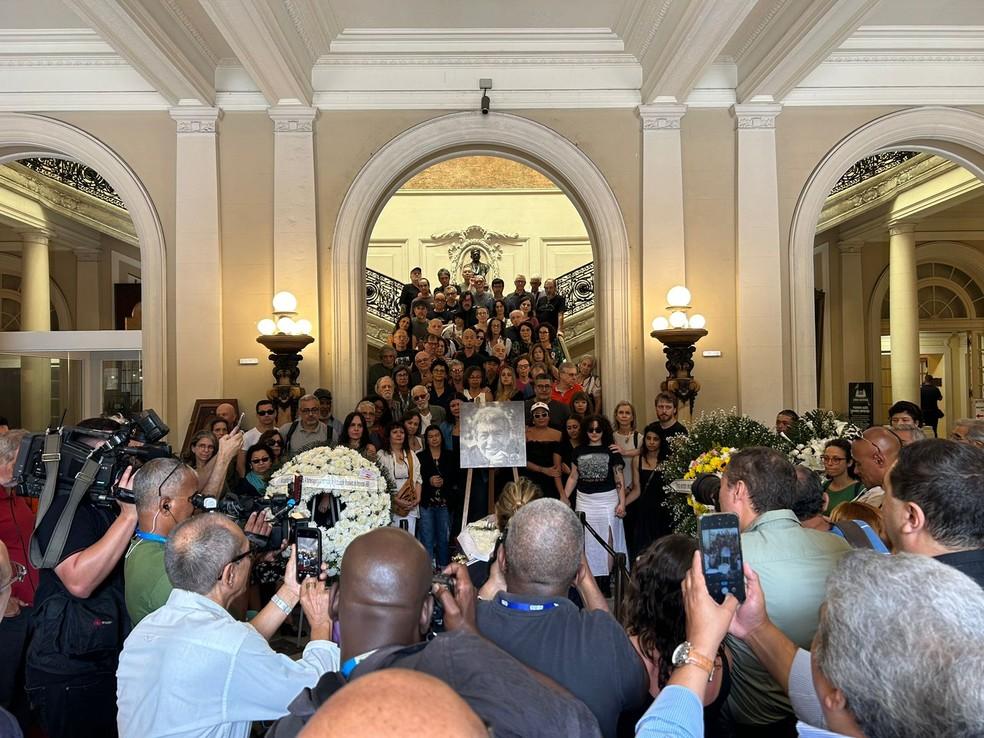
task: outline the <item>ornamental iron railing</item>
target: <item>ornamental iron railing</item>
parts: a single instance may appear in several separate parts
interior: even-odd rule
[[[400,314],[399,298],[404,284],[374,269],[366,268],[366,308],[368,313],[382,319],[395,324]],[[556,278],[557,292],[565,297],[567,308],[566,315],[568,319],[572,316],[594,306],[594,263],[589,262]]]
[[[892,151],[878,154],[859,160],[846,171],[834,186],[830,193],[832,195],[900,165],[919,154],[919,152],[909,151]]]
[[[18,159],[18,163],[43,176],[67,185],[79,191],[92,196],[125,210],[126,206],[109,183],[94,170],[78,162],[64,159],[49,158]]]

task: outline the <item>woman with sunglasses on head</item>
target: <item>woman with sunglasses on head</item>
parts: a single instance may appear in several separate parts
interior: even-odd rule
[[[531,407],[531,415],[532,425],[526,428],[526,449],[527,463],[525,469],[520,469],[520,473],[539,487],[543,496],[556,499],[562,496],[563,490],[561,484],[560,431],[549,426],[549,406],[542,402],[535,402]]]
[[[588,524],[618,552],[627,553],[622,519],[625,514],[626,495],[623,485],[623,468],[625,463],[618,447],[614,442],[612,427],[606,417],[596,414],[585,417],[583,425],[585,440],[573,455],[571,474],[562,493],[562,499],[569,504],[571,495],[577,490],[576,511],[585,513]],[[611,562],[607,553],[589,533],[585,538],[585,553],[591,571],[603,592],[608,592]]]
[[[261,433],[258,444],[266,446],[271,450],[273,460],[272,463],[273,468],[279,467],[283,460],[283,456],[284,440],[278,429],[274,429]]]
[[[866,490],[864,484],[854,476],[854,463],[851,451],[851,443],[845,439],[832,439],[825,444],[823,453],[820,457],[827,480],[823,486],[823,491],[827,498],[827,503],[823,512],[828,515],[839,503],[853,501]]]
[[[383,446],[377,454],[378,462],[396,484],[396,490],[393,496],[392,526],[404,528],[413,536],[416,530],[416,522],[419,517],[418,505],[421,497],[422,487],[422,480],[419,460],[409,447],[409,439],[403,426],[398,422],[392,422],[387,428],[383,438]]]

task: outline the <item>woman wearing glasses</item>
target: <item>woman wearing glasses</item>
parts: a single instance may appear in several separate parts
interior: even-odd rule
[[[821,459],[827,479],[823,486],[823,490],[828,499],[824,514],[829,514],[839,503],[853,501],[866,490],[863,484],[854,475],[854,463],[851,452],[851,443],[845,439],[832,439],[825,446]]]
[[[585,440],[575,452],[571,462],[571,474],[561,496],[567,504],[576,489],[576,511],[585,513],[587,522],[616,552],[627,553],[622,519],[625,515],[626,495],[623,484],[623,472],[624,462],[618,446],[614,443],[612,427],[606,417],[598,415],[589,415],[584,420],[583,427]],[[585,552],[589,567],[603,592],[608,592],[611,562],[606,550],[588,533],[585,537]]]
[[[274,458],[272,449],[268,446],[257,444],[250,447],[246,453],[246,465],[248,470],[244,478],[240,480],[235,492],[241,497],[258,497],[264,495],[273,469],[273,462]]]
[[[257,444],[267,446],[271,451],[273,460],[271,465],[275,469],[281,465],[283,458],[284,439],[278,429],[272,429],[261,434]]]

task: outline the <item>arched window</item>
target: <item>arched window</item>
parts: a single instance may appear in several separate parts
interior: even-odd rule
[[[20,291],[21,277],[17,274],[6,272],[0,272],[0,331],[19,331],[21,327],[21,295]],[[59,330],[59,316],[53,301],[51,307],[51,331]]]
[[[962,270],[949,264],[938,262],[927,262],[917,266],[918,291],[917,296],[919,320],[937,320],[975,318],[984,315],[984,290],[972,277]],[[890,318],[890,291],[887,291],[882,305],[881,316],[884,321]]]

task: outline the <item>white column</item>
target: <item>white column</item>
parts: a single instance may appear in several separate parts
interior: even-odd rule
[[[270,108],[269,114],[274,124],[274,293],[284,290],[292,292],[298,300],[298,315],[312,322],[312,334],[316,341],[304,349],[299,383],[310,393],[320,386],[320,340],[317,233],[317,215],[313,131],[317,109],[298,105],[281,105]]]
[[[669,288],[677,284],[686,284],[686,266],[681,131],[681,119],[687,110],[685,104],[665,103],[639,106],[642,125],[643,160],[642,237],[642,255],[643,279],[642,290],[643,324],[646,334],[643,340],[643,355],[645,375],[645,416],[650,413],[661,381],[665,377],[663,345],[647,335],[653,318],[665,313],[665,296]]]
[[[76,325],[77,330],[101,330],[100,302],[93,294],[99,284],[99,271],[101,252],[94,250],[77,250],[75,253],[77,262],[76,271],[77,278]]]
[[[22,244],[21,307],[21,331],[50,331],[50,304],[49,241],[51,235],[47,230],[35,229],[20,232]],[[47,357],[23,356],[21,360],[20,383],[21,407],[21,424],[29,430],[40,431],[47,427],[51,420],[51,384],[50,361]]]
[[[171,108],[170,115],[177,122],[175,261],[175,357],[177,418],[169,423],[175,433],[171,443],[178,444],[188,424],[196,398],[223,398],[221,243],[216,126],[220,113],[217,108],[194,106]]]
[[[890,295],[891,373],[893,402],[904,400],[919,403],[919,330],[915,241],[915,223],[896,223],[889,227],[890,243],[889,283]]]
[[[865,314],[861,259],[863,241],[841,241],[838,245],[841,263],[841,293],[842,333],[841,338],[845,386],[835,389],[835,408],[847,402],[847,383],[854,382],[867,381],[868,377],[866,368],[867,342],[865,330]]]
[[[774,104],[750,104],[733,106],[737,132],[737,206],[736,211],[737,323],[739,411],[771,426],[777,412],[784,407],[781,262],[775,124],[782,106]],[[813,285],[796,285],[793,289],[813,289]]]

